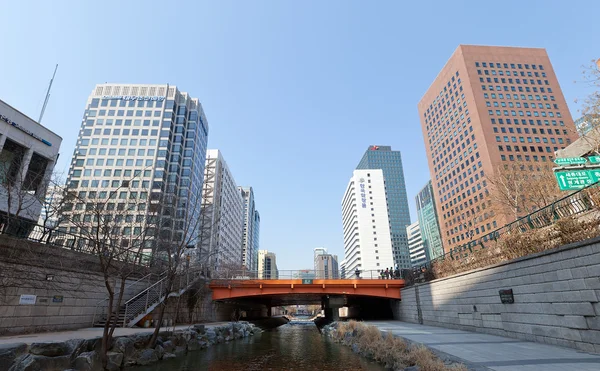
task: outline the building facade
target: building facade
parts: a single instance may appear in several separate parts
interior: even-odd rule
[[[339,274],[338,259],[337,255],[333,255],[325,253],[319,255],[315,257],[316,261],[315,270],[316,278],[325,279],[335,279],[339,278]]]
[[[327,249],[323,247],[318,247],[313,250],[313,254],[314,266],[315,271],[317,271],[318,261],[319,261],[318,259],[319,255],[326,254],[327,254]]]
[[[220,151],[215,149],[208,149],[206,159],[200,227],[201,233],[197,259],[199,263],[203,264],[207,263],[211,268],[218,271],[220,267],[225,265],[229,268],[242,267],[242,240],[244,212],[244,207],[242,195],[226,162]]]
[[[162,248],[156,244],[176,242],[184,242],[192,248],[199,244],[198,220],[201,209],[201,193],[205,167],[208,126],[201,104],[197,99],[171,85],[123,84],[98,84],[92,92],[87,101],[68,175],[67,189],[76,199],[66,206],[65,211],[72,223],[65,223],[62,228],[72,233],[82,233],[86,227],[91,209],[100,204],[106,207],[107,220],[113,221],[111,237],[119,238],[118,242],[125,246],[141,241],[140,236],[153,229],[142,239],[145,258]]]
[[[424,247],[428,257],[432,260],[438,258],[444,254],[443,246],[439,226],[439,222],[431,181],[429,181],[423,189],[421,189],[415,198],[419,224]]]
[[[411,262],[411,267],[418,267],[424,265],[429,262],[429,258],[426,250],[424,247],[420,226],[418,221],[411,224],[407,227],[407,232],[409,243]]]
[[[258,241],[260,224],[260,217],[256,209],[254,195],[252,187],[239,187],[244,203],[244,220],[243,229],[242,252],[242,263],[248,270],[253,271],[258,270]]]
[[[410,268],[410,258],[406,233],[406,228],[410,223],[410,216],[403,169],[401,152],[392,150],[390,146],[379,146],[373,145],[368,148],[358,165],[356,169],[381,169],[385,180],[386,195],[389,212],[388,216],[390,225],[392,243],[394,255],[394,266],[398,265],[401,268]]]
[[[53,170],[58,157],[62,138],[6,103],[0,100],[0,182],[0,224],[5,228],[5,232],[26,236],[37,222],[43,207],[42,199],[50,182]]]
[[[418,104],[419,111],[443,244],[446,250],[482,239],[487,241],[491,232],[510,221],[491,210],[490,186],[486,178],[497,172],[499,167],[513,163],[521,163],[532,171],[539,169],[550,172],[553,152],[576,140],[575,127],[548,56],[545,49],[460,45],[452,55]]]
[[[257,256],[258,256],[257,262],[258,264],[258,279],[275,279],[279,278],[279,273],[277,268],[276,259],[276,254],[272,252],[265,250],[258,250]]]
[[[388,213],[384,175],[382,169],[374,169],[370,170],[355,170],[349,182],[342,200],[342,218],[344,246],[345,275],[353,275],[356,269],[360,271],[375,271],[394,266],[394,258]]]

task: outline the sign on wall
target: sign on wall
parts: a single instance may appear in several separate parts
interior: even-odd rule
[[[360,178],[360,191],[362,204],[362,208],[366,208],[367,207],[366,202],[366,195],[365,186],[364,182],[365,182],[364,178]]]
[[[35,305],[36,303],[37,296],[36,295],[32,295],[24,294],[20,296],[19,304],[22,305]]]
[[[104,95],[106,96],[102,96],[102,99],[107,100],[111,100],[142,101],[161,101],[165,100],[165,96],[110,96]]]
[[[52,144],[46,140],[40,137],[31,131],[21,126],[6,116],[1,114],[0,115],[0,120],[1,120],[21,131],[29,135],[39,141],[47,145],[48,146],[52,146]]]
[[[60,296],[53,296],[53,303],[62,303],[63,301],[63,297],[62,295]]]

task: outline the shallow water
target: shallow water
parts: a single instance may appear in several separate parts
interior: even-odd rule
[[[271,370],[275,371],[308,370],[332,371],[345,370],[357,370],[380,371],[384,368],[353,353],[348,347],[335,343],[321,335],[314,324],[287,324],[261,334],[213,346],[207,349],[190,352],[184,357],[159,362],[150,366],[138,366],[125,369],[131,371],[154,371],[163,370],[184,371],[199,370],[232,371],[236,370],[253,371]]]

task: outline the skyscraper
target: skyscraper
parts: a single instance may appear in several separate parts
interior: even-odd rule
[[[208,263],[211,268],[218,270],[223,265],[241,268],[242,264],[242,239],[244,212],[244,205],[242,195],[220,151],[215,149],[208,149],[207,154],[203,191],[202,208],[200,224],[201,235],[200,240],[200,247],[197,258],[200,263]]]
[[[486,178],[497,173],[499,167],[513,163],[523,164],[529,171],[550,171],[553,153],[576,139],[575,127],[546,51],[539,48],[500,47],[460,45],[443,68],[418,104],[436,205],[445,250],[481,239],[487,240],[490,232],[512,220],[491,210],[491,188]]]
[[[256,209],[255,204],[254,195],[252,187],[239,187],[243,197],[244,203],[244,221],[242,247],[242,263],[248,270],[255,271],[258,269],[258,253],[260,218],[260,216]]]
[[[419,222],[411,223],[407,228],[407,232],[409,244],[410,253],[411,261],[411,266],[416,267],[426,264],[429,260],[428,254],[424,247]]]
[[[70,193],[77,195],[76,201],[65,206],[70,221],[89,218],[83,209],[93,208],[97,201],[106,208],[106,215],[112,216],[116,235],[122,236],[121,243],[125,246],[143,231],[160,226],[160,237],[180,241],[184,236],[194,245],[200,243],[194,238],[200,231],[188,229],[196,224],[200,209],[200,198],[205,167],[208,124],[199,100],[171,85],[113,84],[98,84],[88,98],[68,176],[68,188]],[[150,236],[144,239],[144,248],[147,254],[155,248],[157,239]],[[78,228],[87,228],[79,223],[75,225],[67,223],[62,225],[73,233],[79,233]]]
[[[406,233],[406,226],[410,225],[410,216],[405,184],[402,162],[401,152],[392,150],[390,146],[381,146],[373,145],[368,148],[358,165],[356,169],[381,169],[385,180],[385,184],[389,214],[389,219],[394,257],[394,265],[397,265],[401,268],[410,268],[410,258]]]
[[[431,181],[428,181],[424,188],[420,190],[415,198],[419,224],[424,248],[426,251],[429,258],[433,260],[444,254],[442,240],[440,234],[439,223]]]
[[[394,263],[394,258],[388,213],[388,208],[383,170],[379,169],[355,170],[349,182],[342,200],[342,218],[344,245],[344,253],[345,271],[347,277],[353,275],[356,269],[360,271],[374,271],[391,267]]]

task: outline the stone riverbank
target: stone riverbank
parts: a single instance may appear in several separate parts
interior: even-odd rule
[[[107,370],[118,370],[124,367],[139,365],[147,365],[166,359],[182,356],[188,352],[207,348],[216,344],[227,342],[256,334],[262,331],[251,323],[241,321],[209,327],[202,324],[192,325],[184,330],[168,331],[162,331],[154,348],[146,348],[152,333],[139,333],[114,338],[108,354],[108,361]],[[102,370],[100,357],[101,345],[101,337],[90,339],[73,339],[64,341],[46,342],[0,344],[0,371],[32,371],[36,370],[53,371],[73,370],[84,371]]]

